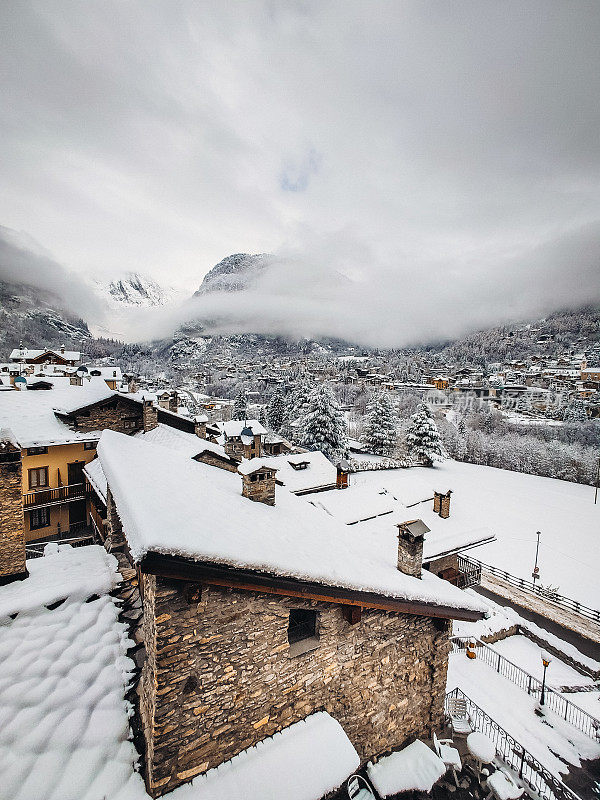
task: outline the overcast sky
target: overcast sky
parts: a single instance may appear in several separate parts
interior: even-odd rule
[[[460,2],[251,0],[15,2],[0,3],[3,43],[0,51],[3,97],[1,104],[0,225],[31,235],[64,269],[99,278],[138,269],[164,284],[196,289],[206,271],[228,253],[269,252],[285,256],[286,270],[265,287],[264,326],[280,325],[280,302],[293,309],[296,329],[310,333],[343,333],[346,325],[366,340],[396,343],[407,339],[407,330],[444,337],[475,326],[600,299],[600,3],[596,0]]]

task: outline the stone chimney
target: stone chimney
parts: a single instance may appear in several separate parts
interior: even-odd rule
[[[142,397],[142,409],[143,429],[145,433],[157,427],[158,423],[158,414],[157,410],[154,406],[152,400],[147,400]]]
[[[206,426],[208,419],[205,415],[200,415],[195,417],[194,422],[194,429],[195,435],[202,439],[206,439]]]
[[[60,348],[60,353],[64,355],[65,351],[65,346],[63,343]]]
[[[336,465],[336,485],[337,489],[344,489],[348,487],[349,479],[349,466],[348,462],[344,458]]]
[[[440,517],[444,519],[448,518],[450,514],[450,497],[453,490],[449,490],[445,493],[434,491],[434,505],[433,509],[435,513],[439,514]]]
[[[21,449],[8,430],[2,430],[0,434],[0,585],[27,578],[23,506]]]
[[[179,405],[179,400],[177,391],[174,390],[170,393],[168,401],[168,410],[172,412],[177,413]]]
[[[276,468],[269,466],[268,461],[261,459],[256,458],[242,462],[238,467],[238,471],[242,476],[242,496],[256,502],[261,502],[271,506],[275,505],[275,487],[276,483],[275,476]]]
[[[403,573],[421,579],[422,565],[423,545],[425,534],[431,530],[419,519],[398,524],[398,556],[397,569]]]

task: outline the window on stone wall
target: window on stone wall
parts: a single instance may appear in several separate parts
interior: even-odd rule
[[[45,527],[50,526],[50,513],[48,508],[44,508],[40,509],[35,509],[29,512],[30,514],[30,530],[34,530]]]
[[[136,427],[137,425],[137,418],[124,418],[123,421],[123,427],[126,429],[131,429]]]
[[[300,609],[291,609],[289,614],[288,631],[288,641],[291,646],[303,643],[309,643],[315,646],[318,646],[317,623],[317,612],[312,610]],[[306,652],[306,649],[314,649],[310,647],[301,649],[302,652]],[[299,655],[300,649],[296,647],[296,651]]]

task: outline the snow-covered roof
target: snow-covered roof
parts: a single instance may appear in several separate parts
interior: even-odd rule
[[[381,516],[390,514],[395,510],[397,505],[393,499],[384,492],[378,492],[374,487],[356,487],[351,491],[334,489],[329,491],[321,492],[310,497],[310,502],[314,505],[323,509],[331,516],[347,525]],[[389,518],[390,530],[393,530]]]
[[[179,787],[168,795],[169,800],[263,800],[267,797],[289,800],[311,800],[327,795],[341,786],[360,764],[359,756],[340,724],[326,712],[320,711],[243,751],[229,761],[193,780],[191,784]]]
[[[269,457],[268,462],[278,470],[277,479],[291,492],[302,492],[322,487],[335,485],[336,479],[336,468],[319,450],[300,454],[289,454]],[[301,464],[306,464],[306,468],[300,468]]]
[[[81,354],[79,351],[74,351],[55,349],[30,349],[26,348],[17,348],[13,349],[9,357],[11,360],[34,359],[47,353],[55,355],[69,361],[79,361]]]
[[[162,423],[159,423],[156,427],[147,432],[138,432],[135,436],[149,443],[159,445],[184,454],[191,458],[204,452],[208,451],[225,458],[230,458],[225,452],[223,447],[201,438],[194,434],[176,429]]]
[[[2,680],[0,684],[0,753],[0,795],[15,800],[38,798],[69,800],[106,797],[140,800],[146,796],[140,774],[134,770],[138,757],[130,735],[129,707],[125,697],[135,666],[126,653],[131,644],[126,625],[118,621],[119,607],[108,593],[119,581],[116,559],[99,546],[75,548],[54,545],[54,554],[28,561],[29,579],[0,587],[0,649],[2,661]],[[51,610],[47,606],[65,598],[66,602]]]
[[[459,589],[425,571],[420,581],[397,570],[397,531],[391,523],[388,536],[368,537],[355,526],[348,528],[289,492],[277,492],[275,507],[241,497],[241,479],[239,475],[190,460],[183,455],[106,429],[102,434],[98,453],[121,518],[132,556],[138,562],[149,552],[180,556],[196,561],[215,563],[377,594],[397,599],[482,611],[483,605],[465,597]]]
[[[107,493],[107,482],[101,464],[100,459],[96,458],[84,466],[83,471],[90,483],[104,503],[106,503]]]
[[[0,393],[0,426],[11,428],[15,437],[22,447],[57,445],[80,441],[91,441],[99,438],[99,432],[78,432],[72,430],[56,416],[55,409],[66,413],[110,396],[112,392],[102,378],[95,378],[81,386],[71,385],[68,378],[52,378],[53,389],[45,391],[9,391]]]
[[[278,468],[272,463],[273,459],[265,458],[255,458],[253,459],[243,459],[238,468],[238,472],[243,475],[249,475],[262,469],[267,469],[275,472]]]
[[[241,436],[244,429],[248,429],[251,430],[253,435],[263,435],[267,433],[266,429],[258,420],[252,419],[247,420],[232,420],[222,423],[222,430],[228,438]]]

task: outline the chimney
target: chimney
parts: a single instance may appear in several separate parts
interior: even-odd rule
[[[422,520],[418,519],[398,524],[398,559],[397,566],[398,570],[407,575],[421,579],[423,546],[425,534],[431,530],[424,524]]]
[[[142,411],[143,429],[145,433],[157,427],[158,423],[158,414],[157,410],[154,406],[152,400],[147,400],[142,397]]]
[[[337,489],[344,489],[348,487],[349,470],[349,466],[348,462],[343,458],[336,466],[336,485]]]
[[[194,429],[195,435],[202,439],[206,439],[206,425],[208,418],[204,415],[200,415],[195,417],[194,422]]]
[[[275,476],[276,468],[269,466],[266,460],[255,458],[243,461],[238,467],[238,471],[242,476],[242,496],[256,502],[261,502],[271,506],[275,505]]]
[[[0,585],[27,578],[23,506],[21,449],[9,430],[2,430],[0,434]]]
[[[137,392],[137,385],[135,380],[133,377],[129,380],[128,387],[128,392],[133,394]]]
[[[441,518],[446,519],[450,516],[450,497],[452,493],[452,490],[448,490],[445,494],[437,491],[434,492],[434,504],[433,509]]]
[[[262,440],[260,434],[253,434],[254,442],[254,452],[256,458],[262,456]]]
[[[60,353],[63,354],[65,353],[65,346],[63,343],[60,348]]]
[[[177,413],[179,404],[179,400],[177,390],[170,393],[168,400],[168,410],[172,412]]]

